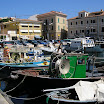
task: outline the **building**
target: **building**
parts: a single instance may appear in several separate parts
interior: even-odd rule
[[[62,12],[51,11],[51,12],[46,13],[38,15],[37,16],[38,20],[43,22],[42,28],[42,32],[45,40],[46,39],[50,40],[53,39],[62,39],[67,37],[67,18],[66,20],[67,15],[62,13]]]
[[[76,36],[79,37],[81,35],[85,36],[89,36],[95,38],[95,39],[102,38],[104,37],[104,11],[102,10],[97,12],[92,12],[90,13],[86,11],[82,11],[78,13],[78,16],[70,19],[68,19],[68,37],[72,37]]]
[[[15,40],[21,38],[34,39],[34,37],[41,36],[42,34],[41,29],[42,31],[42,22],[38,21],[31,20],[27,19],[14,19],[14,20],[6,22],[4,22],[0,23],[0,34],[5,34],[9,35],[10,40]]]

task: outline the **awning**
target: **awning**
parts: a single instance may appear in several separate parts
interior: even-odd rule
[[[38,35],[33,36],[36,38],[40,38],[38,39],[42,38]]]
[[[20,38],[25,39],[30,39],[26,36],[20,36]]]

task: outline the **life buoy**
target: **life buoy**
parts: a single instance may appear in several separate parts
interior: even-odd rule
[[[20,61],[20,55],[17,53],[12,53],[11,57],[15,62]]]

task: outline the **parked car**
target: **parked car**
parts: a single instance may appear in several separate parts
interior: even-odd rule
[[[45,42],[41,40],[37,40],[37,42],[44,45],[45,46],[49,45]]]
[[[19,46],[23,46],[22,42],[18,40],[17,40],[13,42],[15,43],[14,44]]]
[[[48,46],[51,41],[47,40],[43,40]]]
[[[28,46],[29,48],[33,48],[34,46],[34,45],[25,40],[26,41],[22,41],[22,43],[24,46]]]
[[[3,41],[4,48],[5,46],[9,47],[13,45],[14,45],[14,41]]]
[[[63,40],[69,44],[71,44],[71,41],[74,39],[65,39]]]
[[[63,45],[67,45],[67,42],[63,40],[60,40],[60,41]]]
[[[36,41],[38,40],[31,40],[31,42],[34,46],[34,47],[38,45],[40,43]]]

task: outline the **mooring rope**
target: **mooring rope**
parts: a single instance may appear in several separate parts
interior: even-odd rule
[[[6,65],[1,68],[0,69],[1,70],[6,67]]]
[[[32,98],[22,98],[14,97],[10,95],[6,95],[10,98],[11,98],[19,100],[33,100],[37,99],[46,95],[47,94],[45,94]]]
[[[16,86],[13,88],[5,92],[6,93],[10,92],[14,90],[21,85],[24,81],[26,77],[26,75],[25,75],[21,82]]]
[[[1,92],[1,94],[10,98],[12,98],[18,100],[34,100],[44,96],[46,96],[46,94],[43,94],[39,96],[32,98],[22,98],[14,97],[10,95],[8,95],[4,92]]]

